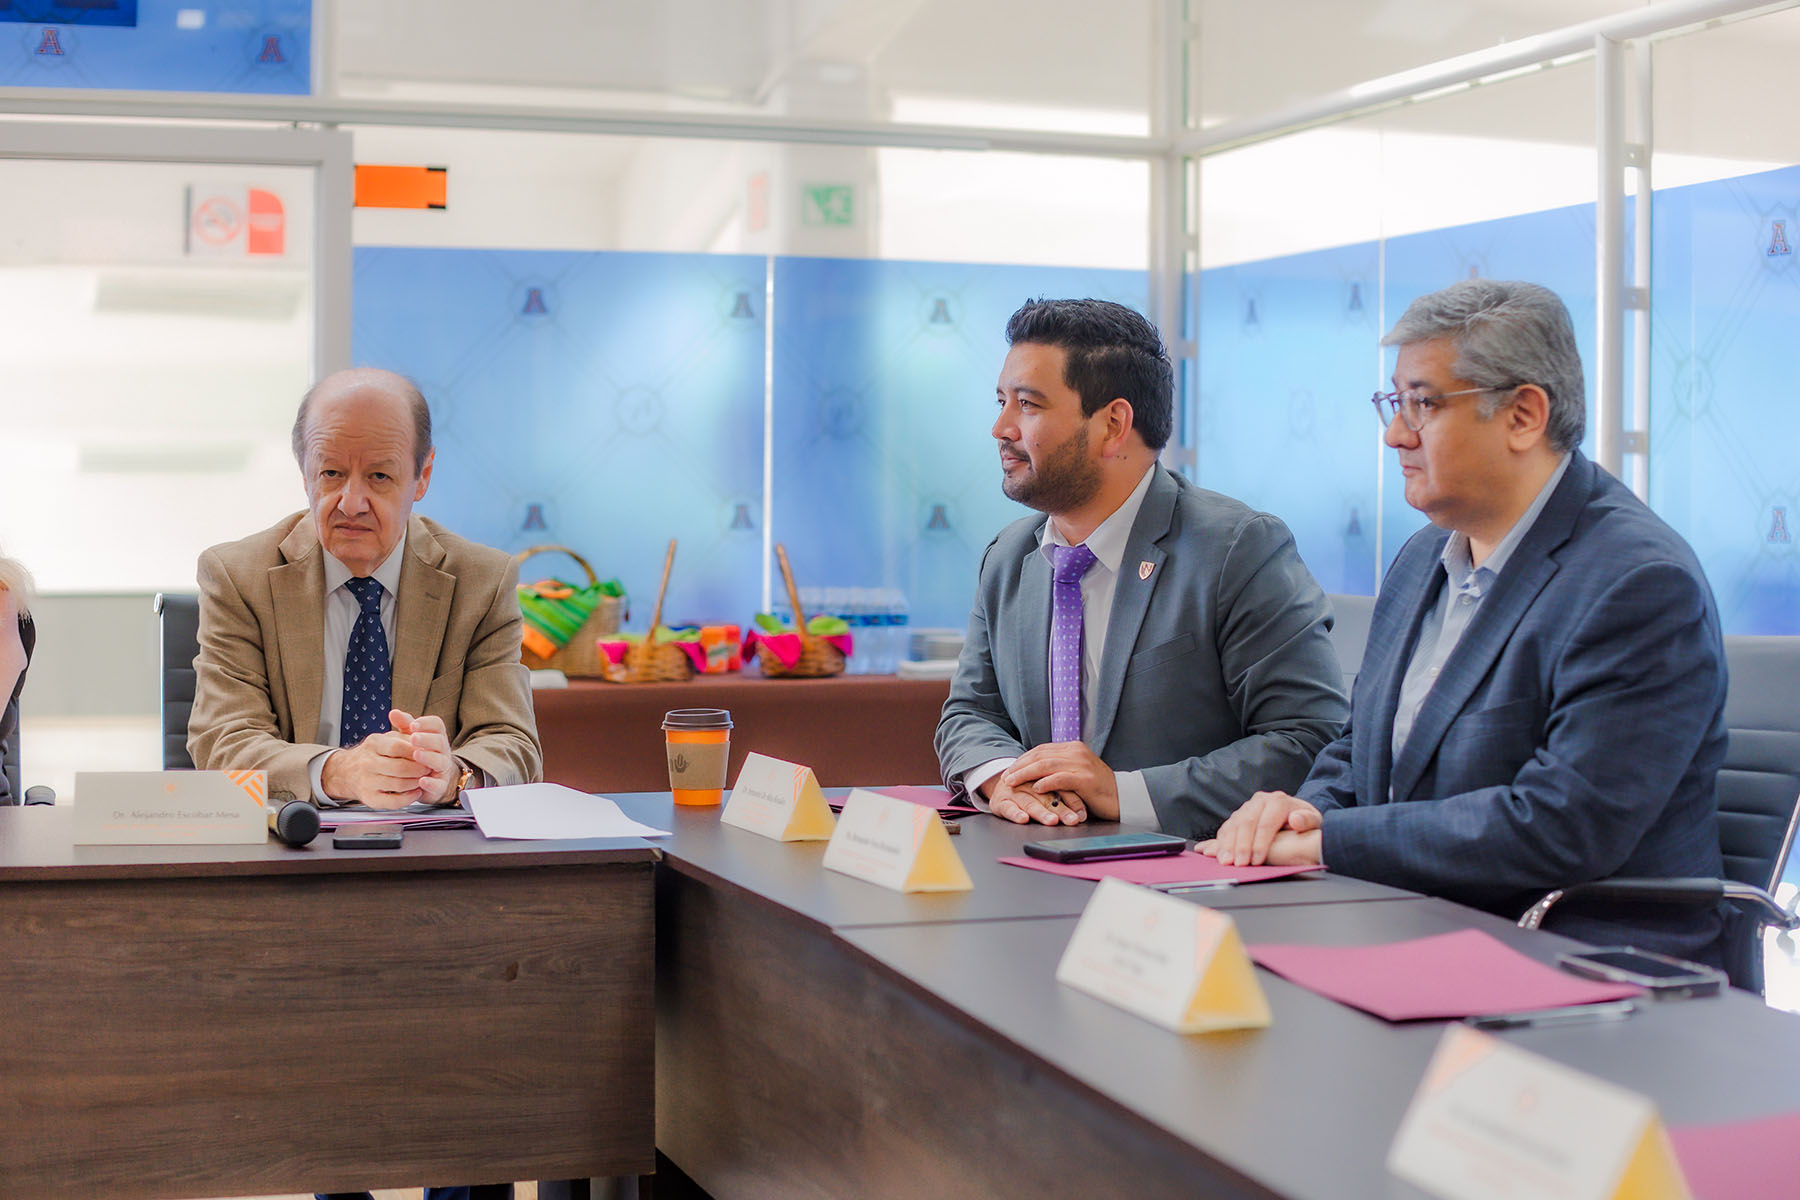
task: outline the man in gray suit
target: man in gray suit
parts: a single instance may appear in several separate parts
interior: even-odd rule
[[[945,781],[1012,821],[1075,824],[1088,816],[1143,824],[1188,836],[1208,835],[1259,786],[1277,777],[1299,783],[1318,750],[1337,734],[1347,713],[1339,661],[1329,640],[1330,608],[1280,520],[1198,487],[1156,464],[1172,424],[1172,369],[1155,328],[1128,307],[1092,299],[1027,302],[1007,324],[1009,350],[997,387],[998,417],[993,427],[1007,496],[1049,515],[1016,521],[997,536],[984,553],[964,651],[937,731],[936,746]]]
[[[1393,393],[1373,398],[1405,481],[1406,499],[1433,523],[1406,542],[1382,583],[1357,684],[1350,728],[1325,750],[1296,796],[1272,785],[1226,822],[1209,850],[1227,863],[1324,863],[1330,870],[1446,897],[1514,917],[1550,889],[1612,876],[1716,877],[1722,867],[1713,783],[1725,751],[1725,670],[1719,621],[1709,586],[1688,544],[1625,488],[1579,453],[1585,417],[1583,377],[1569,315],[1556,295],[1537,285],[1471,279],[1415,301],[1383,342],[1399,346]],[[1717,963],[1722,913],[1712,908],[1558,906],[1545,926],[1593,942],[1616,941]]]

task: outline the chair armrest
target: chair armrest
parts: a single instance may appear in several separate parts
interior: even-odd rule
[[[45,785],[35,785],[24,790],[23,805],[40,806],[55,805],[55,794],[53,789]]]
[[[1792,910],[1783,907],[1766,891],[1748,884],[1711,878],[1613,878],[1568,887],[1549,892],[1517,920],[1520,928],[1537,929],[1553,905],[1562,902],[1592,900],[1700,906],[1724,900],[1752,910],[1761,923],[1785,930],[1800,928],[1800,917]]]

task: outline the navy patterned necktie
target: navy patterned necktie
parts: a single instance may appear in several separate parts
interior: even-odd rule
[[[388,646],[380,617],[382,586],[374,577],[348,578],[345,585],[358,601],[360,611],[350,635],[345,656],[343,697],[340,727],[340,747],[352,747],[372,733],[389,731],[390,725],[388,716],[391,706],[391,672]]]

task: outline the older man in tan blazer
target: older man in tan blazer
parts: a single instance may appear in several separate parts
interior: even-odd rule
[[[466,786],[528,782],[541,778],[541,758],[526,669],[519,663],[522,623],[515,590],[516,568],[507,555],[462,538],[410,510],[428,488],[434,459],[428,407],[411,382],[389,372],[361,369],[333,374],[314,387],[302,402],[292,435],[310,506],[255,536],[206,550],[197,564],[201,595],[196,694],[187,745],[201,769],[265,769],[273,792],[394,809],[414,802],[454,804]]]

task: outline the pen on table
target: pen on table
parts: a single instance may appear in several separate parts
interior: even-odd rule
[[[948,834],[953,835],[959,835],[961,832],[961,827],[959,823],[950,819],[949,817],[940,814],[940,820]]]
[[[1179,894],[1190,891],[1217,890],[1238,886],[1239,880],[1228,878],[1215,879],[1167,882],[1149,885],[1154,889],[1169,894]]]
[[[1465,1019],[1465,1023],[1473,1027],[1484,1029],[1532,1028],[1593,1022],[1623,1020],[1637,1011],[1638,1006],[1636,1000],[1626,999],[1619,1001],[1528,1011],[1473,1016]]]

